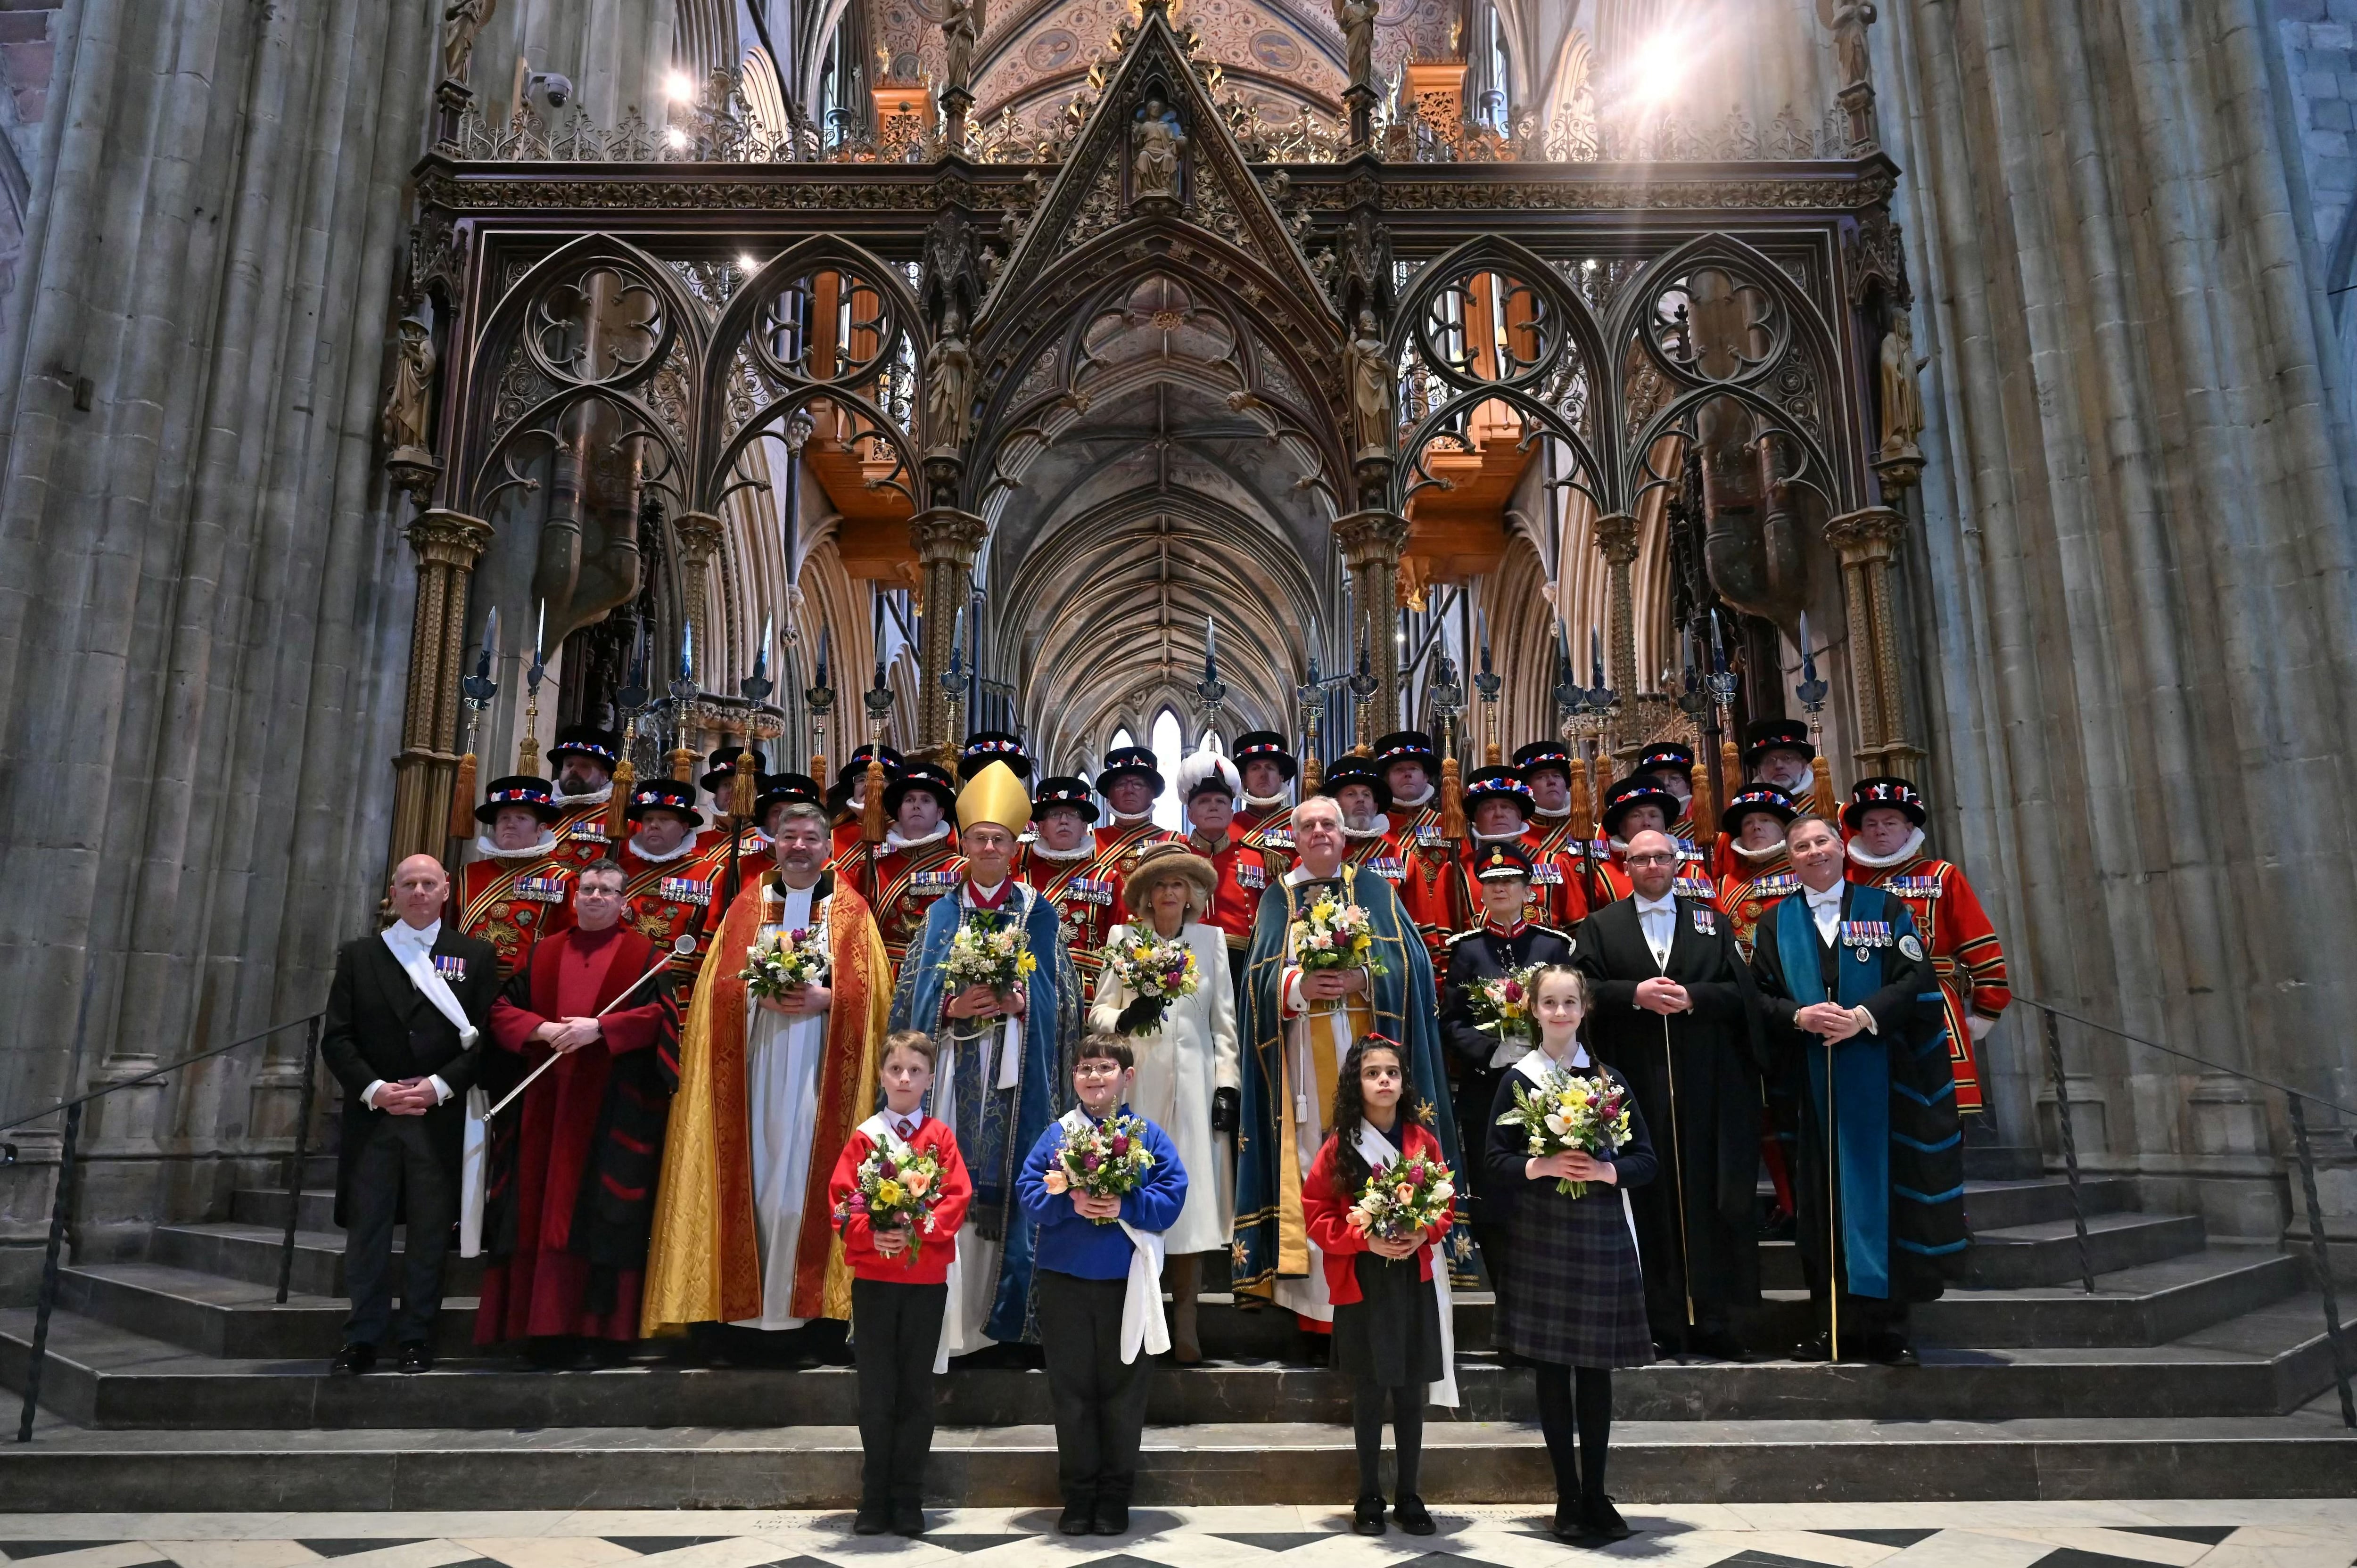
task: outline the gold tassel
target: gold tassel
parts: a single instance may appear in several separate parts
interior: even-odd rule
[[[1587,762],[1585,756],[1575,750],[1570,765],[1569,822],[1576,837],[1586,841],[1593,836],[1594,825]]]
[[[1736,742],[1729,737],[1723,738],[1720,746],[1720,776],[1726,782],[1726,791],[1729,798],[1745,786],[1739,749]]]
[[[670,773],[674,782],[686,783],[693,781],[697,752],[684,746],[681,746],[669,754]]]
[[[1812,760],[1813,779],[1811,811],[1830,822],[1836,821],[1835,801],[1827,760],[1821,751]]]
[[[825,753],[822,751],[816,751],[812,754],[810,760],[810,778],[823,784],[828,776],[827,760]]]
[[[1467,833],[1463,786],[1460,775],[1460,764],[1456,757],[1450,755],[1442,761],[1440,832],[1443,838],[1462,843]]]
[[[736,826],[740,828],[753,818],[757,792],[753,753],[748,746],[738,753],[734,764],[735,776],[731,783],[728,809]]]
[[[885,818],[883,798],[886,784],[885,772],[879,754],[872,754],[868,762],[863,789],[862,840],[870,845],[880,844],[885,837]]]
[[[470,750],[460,757],[454,779],[447,836],[455,840],[474,836],[476,831],[473,811],[478,763],[475,753]]]
[[[1303,758],[1300,767],[1300,798],[1305,799],[1318,792],[1322,783],[1322,768],[1315,752],[1312,748]]]
[[[1715,842],[1717,815],[1715,789],[1708,757],[1706,754],[1698,757],[1690,776],[1693,800],[1689,811],[1695,843],[1706,847]]]
[[[626,754],[618,759],[611,777],[611,787],[606,822],[608,840],[619,844],[626,837],[629,826],[626,811],[635,781],[634,768]]]

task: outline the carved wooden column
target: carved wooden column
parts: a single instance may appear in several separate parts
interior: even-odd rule
[[[1918,779],[1922,752],[1904,734],[1905,716],[1897,641],[1894,561],[1896,545],[1906,526],[1901,513],[1886,507],[1871,507],[1831,520],[1824,535],[1838,555],[1843,575],[1845,604],[1860,733],[1854,755],[1861,772]]]
[[[1590,539],[1608,564],[1608,622],[1605,633],[1612,661],[1608,680],[1620,693],[1614,731],[1609,741],[1615,753],[1631,749],[1642,740],[1637,701],[1641,685],[1634,638],[1633,565],[1639,553],[1639,521],[1632,514],[1616,513],[1595,518]]]
[[[1352,648],[1363,630],[1373,674],[1380,683],[1367,719],[1371,730],[1366,739],[1398,727],[1400,709],[1398,648],[1393,633],[1400,557],[1409,532],[1408,520],[1395,512],[1375,509],[1347,514],[1335,521],[1334,533],[1351,577],[1354,607],[1361,624],[1350,628]]]
[[[428,509],[405,532],[417,560],[417,585],[402,748],[397,757],[391,864],[419,853],[440,854],[444,848],[455,767],[468,584],[474,565],[494,535],[491,527],[481,520],[443,509]]]
[[[988,530],[984,518],[946,505],[920,512],[911,521],[911,539],[920,559],[924,605],[919,703],[919,746],[939,747],[963,739],[950,735],[951,700],[942,690],[939,676],[950,665],[959,617],[956,610],[966,603],[972,570]]]

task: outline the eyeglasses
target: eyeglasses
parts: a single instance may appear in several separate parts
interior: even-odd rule
[[[1641,854],[1631,854],[1625,857],[1625,864],[1631,865],[1650,865],[1674,864],[1676,856],[1664,853],[1649,853]]]
[[[1095,1079],[1116,1078],[1125,1070],[1118,1063],[1109,1060],[1100,1059],[1081,1062],[1075,1066],[1075,1077],[1082,1079]]]

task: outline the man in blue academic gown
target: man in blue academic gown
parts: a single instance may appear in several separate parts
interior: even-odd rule
[[[1292,819],[1298,863],[1262,893],[1247,961],[1246,1014],[1239,1031],[1244,1048],[1232,1272],[1234,1292],[1291,1307],[1312,1331],[1330,1324],[1332,1309],[1316,1250],[1306,1236],[1301,1183],[1328,1132],[1336,1074],[1353,1040],[1372,1032],[1403,1043],[1419,1100],[1415,1114],[1438,1135],[1451,1169],[1462,1169],[1437,1021],[1434,981],[1426,945],[1385,877],[1346,864],[1340,808],[1329,797],[1315,796],[1297,806]],[[1299,922],[1323,898],[1366,908],[1381,974],[1357,969],[1306,972],[1294,961]],[[1470,1279],[1472,1242],[1462,1222],[1448,1241],[1453,1272]]]
[[[941,1048],[929,1112],[952,1128],[975,1192],[952,1267],[946,1333],[950,1355],[1038,1341],[1031,1296],[1034,1227],[1021,1216],[1015,1191],[1016,1163],[1070,1102],[1071,1069],[1082,1035],[1086,997],[1063,940],[1057,908],[1011,870],[1017,839],[1032,806],[1025,785],[1004,762],[993,761],[966,782],[956,802],[965,875],[955,895],[934,899],[899,971],[888,1027],[927,1031]],[[1004,996],[978,985],[953,991],[944,984],[941,968],[960,926],[1009,924],[1020,928],[1036,967],[1024,983]],[[994,1359],[1020,1361],[1020,1352]]]
[[[1802,888],[1771,906],[1756,927],[1753,962],[1781,1068],[1796,1081],[1802,1110],[1793,1175],[1800,1244],[1819,1330],[1794,1353],[1802,1360],[1832,1358],[1830,1310],[1838,1305],[1841,1354],[1896,1365],[1913,1364],[1907,1328],[1910,1304],[1935,1299],[1963,1272],[1969,1239],[1963,1210],[1962,1144],[1941,993],[1905,903],[1878,888],[1846,882],[1843,843],[1829,822],[1805,814],[1792,821],[1785,842]]]

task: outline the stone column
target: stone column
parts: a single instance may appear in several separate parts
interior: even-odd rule
[[[1633,749],[1643,738],[1637,698],[1641,688],[1634,639],[1633,565],[1639,554],[1639,521],[1632,514],[1614,513],[1595,518],[1590,539],[1608,564],[1608,621],[1606,633],[1611,661],[1609,681],[1620,693],[1614,732],[1607,739],[1615,754]]]
[[[713,627],[709,585],[710,569],[718,557],[725,527],[717,515],[691,511],[680,514],[673,523],[677,541],[686,616],[694,633],[695,671],[699,683],[708,690],[720,690],[713,682],[724,675],[726,662]]]
[[[1850,666],[1858,711],[1860,736],[1854,757],[1861,772],[1919,779],[1923,752],[1907,737],[1895,619],[1897,605],[1893,569],[1896,544],[1905,527],[1903,516],[1888,507],[1872,507],[1832,519],[1824,535],[1840,558],[1850,650]]]
[[[1405,517],[1382,509],[1369,509],[1337,518],[1333,530],[1351,578],[1354,606],[1362,622],[1372,672],[1380,683],[1368,715],[1369,739],[1398,727],[1400,709],[1398,648],[1393,633],[1400,558],[1410,530]],[[1355,648],[1361,628],[1350,628],[1349,645]]]
[[[949,746],[963,738],[950,735],[952,703],[942,689],[939,675],[949,667],[959,618],[957,608],[966,603],[972,569],[987,535],[987,524],[982,517],[950,506],[938,506],[918,514],[911,521],[911,540],[919,558],[924,604],[919,700],[918,744],[921,747]]]
[[[424,511],[406,531],[418,564],[402,750],[396,755],[391,865],[416,853],[440,854],[444,849],[455,768],[468,584],[473,567],[494,534],[489,522],[438,507]]]

